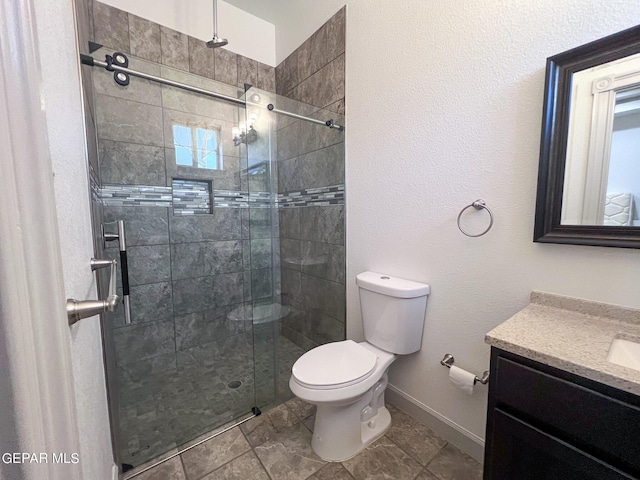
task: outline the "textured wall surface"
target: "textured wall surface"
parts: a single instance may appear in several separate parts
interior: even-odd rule
[[[104,206],[106,222],[124,219],[127,225],[133,322],[137,327],[122,327],[122,311],[116,318],[116,350],[120,367],[130,364],[135,371],[126,372],[136,378],[155,364],[154,371],[161,370],[160,365],[175,368],[176,351],[179,363],[192,362],[206,350],[205,345],[224,335],[194,316],[213,309],[211,322],[246,301],[271,295],[270,244],[255,228],[249,245],[249,212],[236,208],[215,208],[211,215],[177,216],[167,203],[162,206]],[[234,105],[137,78],[126,88],[117,86],[110,75],[97,70],[94,74],[101,180],[103,184],[122,185],[171,186],[174,178],[209,181],[214,190],[246,191],[249,187],[246,172],[246,154],[232,143],[232,128],[244,119],[244,111]],[[94,2],[95,39],[106,46],[95,54],[99,59],[115,48],[130,55],[131,68],[166,77],[234,97],[242,93],[239,84],[256,83],[268,90],[275,90],[275,69],[227,51],[207,49],[202,41],[99,2]],[[172,128],[176,124],[218,129],[224,168],[204,169],[176,165]],[[245,330],[241,321],[239,326],[219,326],[231,336]],[[166,321],[166,328],[142,328],[148,322],[159,325]],[[141,336],[147,339],[146,348],[129,348],[140,344]],[[258,225],[260,212],[252,212],[254,226]],[[263,269],[249,270],[250,263]],[[162,362],[157,358],[164,355],[170,360]],[[168,71],[164,65],[176,68]]]
[[[345,110],[345,95],[344,84],[345,60],[346,8],[343,7],[321,27],[302,43],[276,67],[276,93],[301,102],[344,114]]]
[[[205,41],[210,40],[212,36],[213,5],[211,0],[139,0],[132,2],[128,0],[105,0],[104,3],[131,13],[164,26]],[[229,43],[224,50],[252,58],[272,66],[276,66],[276,56],[275,41],[276,29],[274,25],[250,13],[221,0],[218,4],[218,36],[229,39]]]
[[[213,79],[227,84],[243,86],[245,82],[265,90],[272,91],[275,87],[272,67],[225,49],[208,49],[204,41],[195,37],[101,2],[95,1],[93,7],[95,41],[103,45],[126,52],[144,59]]]
[[[484,437],[486,388],[479,386],[470,398],[453,387],[439,363],[445,353],[454,354],[457,365],[477,373],[489,367],[489,348],[483,342],[484,334],[526,305],[533,289],[640,308],[636,285],[640,282],[640,251],[632,250],[532,243],[532,236],[546,57],[632,26],[640,19],[640,4],[632,0],[607,2],[566,0],[470,2],[459,0],[449,2],[357,0],[348,2],[347,43],[347,96],[350,102],[347,135],[347,337],[363,338],[355,275],[366,269],[432,284],[421,352],[398,360],[391,368],[390,383],[477,437]],[[464,237],[456,227],[457,212],[477,198],[485,199],[496,215],[495,226],[486,236],[477,239]],[[482,228],[487,220],[480,213],[465,218],[467,229]],[[377,41],[384,31],[384,45]]]
[[[345,339],[345,292],[344,203],[340,201],[333,205],[312,205],[280,208],[280,248],[283,303],[293,309],[283,323],[283,334],[299,346],[307,350],[321,344]],[[339,124],[343,123],[345,107],[344,81],[345,63],[345,8],[343,8],[304,42],[276,68],[276,92],[297,102],[284,102],[284,109],[302,108],[301,114],[324,120],[332,118]],[[277,149],[278,193],[288,195],[321,187],[344,188],[344,133],[304,121],[294,121],[281,115],[278,119]]]
[[[304,1],[294,0],[284,1],[280,0],[273,3],[271,7],[277,11],[276,32],[276,60],[278,65],[301,45],[318,26],[333,17],[347,2],[343,0],[326,0],[319,2],[312,0]]]
[[[220,0],[218,4],[218,15],[219,35],[227,38],[230,42],[226,49],[255,59],[273,66],[278,65],[295,50],[314,32],[337,12],[347,2],[343,0],[324,0],[320,2],[313,0],[276,0],[267,2],[263,0],[235,0],[228,2]],[[105,0],[104,3],[154,21],[168,27],[204,40],[211,39],[212,17],[212,2],[208,0],[140,0],[133,2],[126,0]]]

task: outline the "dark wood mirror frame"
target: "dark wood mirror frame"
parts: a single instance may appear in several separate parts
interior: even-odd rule
[[[635,54],[640,53],[640,25],[553,56],[547,59],[540,156],[534,234],[534,242],[604,246],[615,247],[640,248],[640,227],[593,226],[579,225],[561,225],[561,216],[568,135],[572,77],[574,73]]]

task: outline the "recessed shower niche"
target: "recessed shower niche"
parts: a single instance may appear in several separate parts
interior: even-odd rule
[[[212,214],[212,191],[211,182],[207,181],[172,179],[172,202],[174,215],[191,215]]]

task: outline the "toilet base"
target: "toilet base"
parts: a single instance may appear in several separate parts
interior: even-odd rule
[[[391,427],[391,417],[390,413],[386,407],[383,407],[378,410],[378,415],[367,422],[361,422],[361,434],[363,442],[363,449],[381,437]]]
[[[342,406],[338,407],[323,405],[317,405],[316,417],[311,445],[315,453],[325,461],[340,462],[352,458],[383,435],[391,427],[391,417],[387,408],[383,406],[379,407],[377,415],[365,422],[360,422],[360,412],[369,402],[369,396],[365,395],[363,399],[347,407]]]

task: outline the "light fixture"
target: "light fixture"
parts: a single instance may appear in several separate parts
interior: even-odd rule
[[[235,126],[232,130],[233,140],[235,146],[239,146],[242,144],[250,144],[254,142],[258,139],[258,135],[256,130],[254,128],[252,124],[247,131],[245,124],[241,124],[239,128]]]
[[[244,143],[245,144],[249,144],[254,142],[258,139],[258,135],[256,131],[253,126],[258,116],[259,115],[254,111],[250,113],[248,120],[248,130],[246,125],[242,123],[237,127],[232,128],[233,141],[235,146],[239,146]]]
[[[212,48],[218,48],[224,46],[228,44],[228,40],[225,38],[221,38],[217,36],[218,28],[217,21],[218,17],[217,12],[217,0],[213,0],[213,38],[206,43],[207,47]]]

